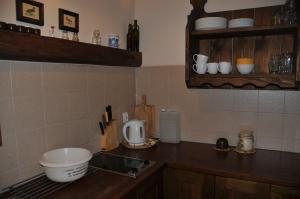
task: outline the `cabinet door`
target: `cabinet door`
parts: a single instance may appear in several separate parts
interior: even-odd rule
[[[148,178],[147,178],[145,182],[137,188],[137,199],[161,199],[163,198],[162,194],[162,172],[160,172],[156,174],[155,175]]]
[[[216,199],[266,199],[270,198],[270,185],[262,183],[241,180],[235,179],[230,178],[216,177],[216,185],[215,183],[216,188],[215,191]]]
[[[271,199],[300,199],[300,189],[291,188],[287,187],[277,186],[272,186],[271,193]]]
[[[214,176],[204,174],[174,169],[166,169],[164,173],[164,198],[169,199],[210,199],[214,198]]]

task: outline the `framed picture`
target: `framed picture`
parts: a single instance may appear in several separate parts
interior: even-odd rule
[[[79,31],[79,14],[69,11],[63,9],[59,9],[59,29],[69,31],[78,33]]]
[[[31,0],[16,0],[16,16],[17,20],[25,22],[43,26],[44,24],[44,4]]]

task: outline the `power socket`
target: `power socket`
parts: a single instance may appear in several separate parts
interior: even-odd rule
[[[122,115],[122,119],[123,123],[126,123],[128,120],[128,112],[123,112]]]

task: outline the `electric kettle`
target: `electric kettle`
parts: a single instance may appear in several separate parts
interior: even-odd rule
[[[139,145],[143,145],[145,142],[145,134],[144,121],[138,120],[132,120],[125,123],[125,125],[123,127],[123,136],[126,141],[131,145],[135,145],[135,146]],[[127,130],[128,128],[128,132]]]

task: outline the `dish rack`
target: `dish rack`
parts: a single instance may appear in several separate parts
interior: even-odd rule
[[[41,199],[46,197],[52,194],[57,191],[62,189],[67,186],[71,184],[73,182],[59,183],[61,182],[56,182],[49,180],[45,174],[46,173],[42,173],[29,179],[16,184],[9,187],[3,190],[3,192],[4,193],[0,193],[0,198],[2,198],[1,195],[2,194],[4,195],[4,198],[28,199]],[[96,172],[99,169],[95,167],[89,166],[88,170],[85,176],[89,175]]]

